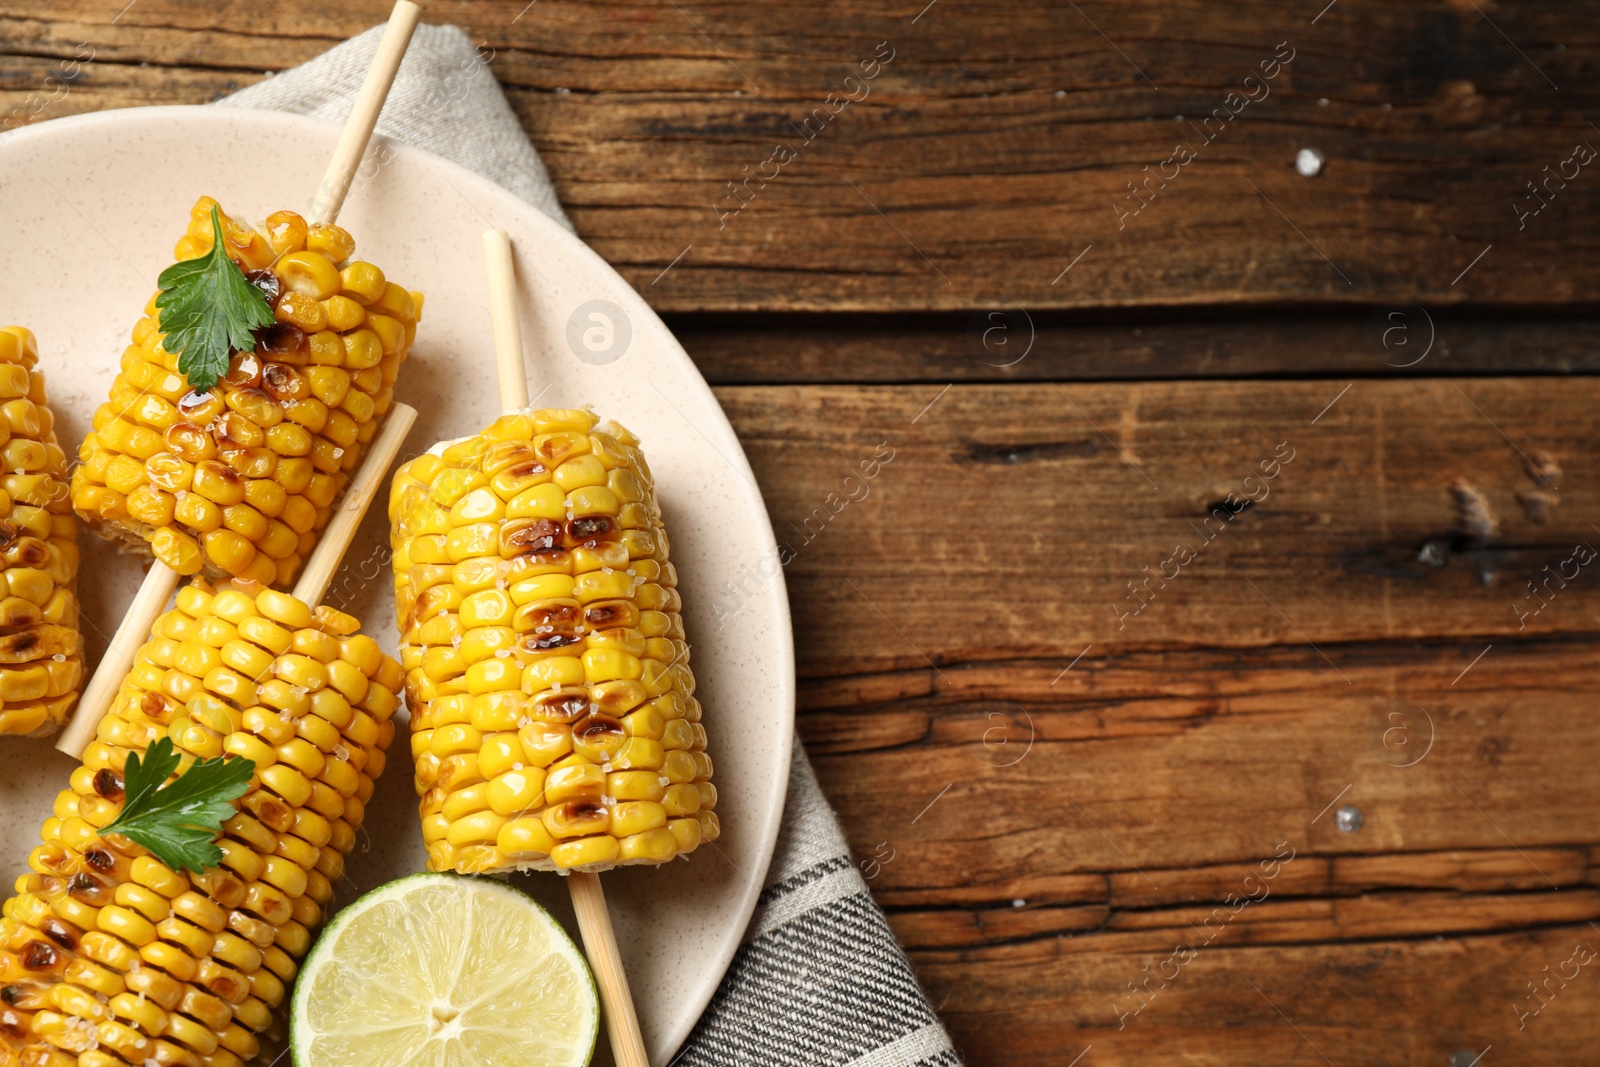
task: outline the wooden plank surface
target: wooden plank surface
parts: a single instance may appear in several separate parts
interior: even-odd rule
[[[1345,0],[1324,13],[1258,0],[1232,5],[1025,2],[997,9],[950,3],[864,10],[857,5],[580,3],[465,0],[437,11],[493,50],[492,66],[544,157],[580,232],[663,310],[874,310],[1272,304],[1286,302],[1553,305],[1592,298],[1596,269],[1583,223],[1600,204],[1600,185],[1573,149],[1600,145],[1592,70],[1599,59],[1594,2],[1501,5]],[[382,18],[387,0],[332,5],[303,0],[215,8],[176,0],[13,0],[0,15],[1,112],[40,110],[40,117],[147,103],[205,102],[302,60]],[[47,76],[87,43],[95,56],[58,100]],[[1301,148],[1316,148],[1328,161],[1319,177],[1299,177],[1293,165]]]
[[[1162,647],[1318,646],[1331,676],[1372,642],[1447,639],[1483,643],[1600,628],[1592,566],[1568,562],[1579,543],[1600,543],[1597,529],[1600,383],[1581,378],[1559,383],[1539,379],[1183,382],[1054,385],[722,388],[719,392],[764,487],[778,538],[795,553],[785,575],[796,606],[798,656],[806,675],[837,676],[888,670],[931,670],[939,689],[962,686],[942,665],[1038,657],[1041,670],[1060,669],[1091,642],[1099,655]],[[717,597],[731,618],[740,604],[737,573]]]
[[[800,732],[872,887],[969,1064],[1469,1064],[1587,1063],[1600,1031],[1584,952],[1600,948],[1600,730],[1592,713],[1600,602],[1578,544],[1600,546],[1593,236],[1599,188],[1587,163],[1531,213],[1528,186],[1599,137],[1594,3],[1202,3],[820,6],[466,0],[429,12],[481,41],[583,235],[668,316],[739,430],[783,542],[800,666]],[[384,17],[388,0],[212,6],[165,0],[11,0],[0,12],[0,124],[122,106],[206,102],[308,58]],[[1199,126],[1282,41],[1295,56],[1209,143]],[[882,41],[894,57],[815,137],[794,131]],[[1169,157],[1179,137],[1200,149],[1134,216],[1126,185]],[[787,139],[800,151],[734,215],[728,189]],[[734,626],[744,597],[737,572],[707,596]],[[1327,156],[1320,176],[1296,175],[1295,153],[1312,146]],[[94,52],[64,88],[59,70]]]
[[[1324,1013],[1300,1028],[1336,1063],[1411,1064],[1498,1042],[1524,1063],[1563,1063],[1590,1033],[1589,1015],[1558,1004],[1545,1025],[1520,1027],[1510,1008],[1581,940],[1600,944],[1593,858],[1600,825],[1592,683],[1598,606],[1579,545],[1594,544],[1594,380],[1355,380],[719,389],[766,491],[775,526],[797,549],[787,568],[802,674],[800,729],[866,873],[971,1063],[1069,1063],[1090,1043],[1097,1063],[1139,1064],[1180,1054],[1199,1064],[1316,1058],[1241,976],[1251,977],[1278,1006]],[[1236,925],[1232,922],[1136,1026],[1119,1018],[1138,1004],[1129,990],[1234,896],[1260,893],[1260,864],[1286,843],[1297,857]],[[1194,545],[1195,560],[1144,586],[1178,544]],[[1211,510],[1231,492],[1262,498],[1233,514]],[[1353,834],[1336,825],[1345,804],[1365,818]],[[887,442],[894,458],[864,471]]]
[[[1593,1038],[1592,979],[1572,986],[1537,1025],[1520,1026],[1512,1009],[1538,1008],[1527,991],[1581,943],[1600,947],[1594,842],[1600,829],[1600,784],[1591,771],[1598,742],[1590,686],[1594,642],[1496,646],[1462,677],[1471,647],[1380,645],[1338,679],[1311,649],[1142,653],[1080,661],[1065,678],[1027,662],[959,668],[961,690],[885,700],[842,681],[810,684],[800,728],[880,900],[972,1064],[1068,1064],[1091,1043],[1095,1063],[1321,1062],[1262,999],[1269,996],[1335,1064],[1448,1063],[1453,1052],[1492,1045],[1518,1064],[1585,1062],[1573,1050]],[[1342,832],[1335,812],[1350,805],[1363,813],[1360,829]],[[1196,951],[1192,963],[1167,963],[1180,945]]]

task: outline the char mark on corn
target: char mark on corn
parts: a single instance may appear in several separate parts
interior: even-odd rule
[[[126,348],[108,401],[97,409],[72,479],[71,504],[98,533],[165,562],[180,574],[243,578],[280,587],[291,583],[330,517],[334,503],[393,402],[393,385],[414,337],[423,297],[388,280],[378,266],[354,259],[351,235],[336,225],[311,225],[292,211],[270,215],[259,232],[222,217],[228,253],[274,308],[276,323],[258,332],[255,351],[235,353],[228,373],[209,391],[197,394],[178,371],[178,357],[164,350],[160,315],[153,295]],[[212,245],[211,198],[202,197],[193,210],[188,231],[174,249],[179,262],[207,254]]]
[[[0,327],[0,734],[43,736],[57,732],[74,709],[83,681],[77,588],[78,565],[77,522],[70,504],[64,451],[58,446],[33,334],[22,327]]]
[[[200,579],[180,591],[176,607],[162,616],[49,819],[0,919],[0,1067],[233,1067],[272,1060],[285,1038],[280,1008],[302,957],[330,904],[393,736],[403,672],[345,614],[246,582],[227,582],[214,589]],[[220,838],[221,865],[200,874],[174,871],[121,834],[99,834],[122,810],[126,759],[166,735],[187,762],[231,753],[256,761],[256,774]]]
[[[600,428],[588,411],[540,410],[501,418],[484,432],[413,460],[396,475],[390,503],[398,615],[424,837],[432,869],[479,873],[516,869],[603,870],[621,864],[661,864],[719,836],[715,791],[680,612],[681,603],[648,467],[632,434],[613,423]]]

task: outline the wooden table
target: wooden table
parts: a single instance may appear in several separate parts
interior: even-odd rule
[[[1541,2],[1073,3],[736,4],[463,0],[431,8],[482,42],[584,238],[630,278],[677,331],[730,412],[794,558],[788,568],[801,670],[800,730],[878,897],[970,1064],[1425,1064],[1593,1062],[1600,932],[1600,729],[1591,682],[1600,623],[1590,545],[1600,545],[1596,285],[1598,4]],[[0,111],[33,108],[61,63],[92,47],[93,61],[37,118],[110,107],[209,101],[312,56],[384,17],[384,0],[207,4],[147,0],[9,0],[0,14]],[[1296,171],[1302,149],[1326,160],[1314,177]]]

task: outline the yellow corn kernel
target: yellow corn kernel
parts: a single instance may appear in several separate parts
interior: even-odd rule
[[[515,819],[502,826],[497,836],[496,845],[499,852],[512,859],[522,859],[548,855],[557,843],[538,817],[524,817]]]
[[[532,810],[542,799],[542,792],[546,775],[543,770],[533,767],[505,771],[487,784],[486,799],[488,806],[501,815],[517,816]],[[450,814],[446,802],[446,815]]]
[[[358,261],[352,263],[341,272],[341,286],[344,293],[364,305],[369,305],[379,302],[385,294],[386,280],[382,271],[372,264]]]
[[[285,254],[274,266],[274,270],[288,291],[307,295],[319,301],[340,293],[342,279],[329,257],[317,251],[298,251]]]
[[[334,262],[340,262],[349,258],[354,252],[355,243],[350,234],[341,227],[331,223],[316,223],[309,227],[305,241],[306,248],[319,253]]]
[[[508,820],[503,816],[491,811],[481,811],[462,818],[451,823],[445,838],[451,845],[459,847],[476,844],[492,843],[496,841],[500,830]]]
[[[611,863],[617,859],[620,851],[617,840],[608,834],[560,842],[550,850],[550,858],[557,867],[565,869],[593,866]]]
[[[654,829],[618,840],[619,859],[624,862],[664,863],[673,858],[677,851],[675,836],[665,827]]]
[[[136,946],[145,944],[156,939],[157,935],[154,925],[136,912],[116,905],[112,905],[101,909],[96,917],[96,923],[99,929]]]

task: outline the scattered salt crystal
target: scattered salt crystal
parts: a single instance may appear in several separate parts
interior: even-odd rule
[[[51,658],[56,662],[63,662],[67,659],[64,654],[53,654]]]

